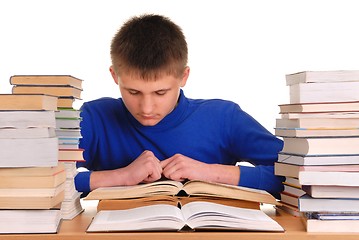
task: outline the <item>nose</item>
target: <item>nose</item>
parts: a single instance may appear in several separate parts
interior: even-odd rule
[[[150,115],[153,111],[154,105],[154,101],[152,97],[147,95],[145,96],[144,96],[141,102],[141,107],[140,105],[143,114]]]

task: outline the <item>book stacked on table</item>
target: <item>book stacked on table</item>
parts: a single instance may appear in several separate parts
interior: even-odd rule
[[[281,117],[276,120],[275,134],[283,138],[284,146],[278,157],[278,161],[275,165],[275,174],[286,177],[285,186],[281,201],[302,213],[308,232],[359,232],[359,94],[359,71],[312,71],[302,72],[286,75],[286,82],[290,90],[290,103],[279,105]]]
[[[57,111],[55,111],[56,126],[55,131],[58,140],[59,162],[64,162],[67,175],[65,189],[65,198],[61,207],[63,219],[71,219],[73,218],[83,211],[83,209],[80,203],[80,193],[76,191],[74,183],[74,178],[77,172],[76,167],[76,161],[84,161],[82,154],[83,150],[79,148],[79,141],[81,137],[80,128],[81,119],[79,110],[74,108],[73,104],[77,100],[81,99],[82,85],[83,80],[69,75],[15,75],[10,77],[10,82],[13,86],[12,90],[13,94],[35,94],[50,94],[57,97],[58,99]]]
[[[56,233],[60,223],[61,215],[60,208],[64,198],[65,181],[66,177],[64,164],[58,163],[58,140],[55,133],[56,124],[55,115],[57,108],[57,97],[41,94],[0,94],[0,233]]]

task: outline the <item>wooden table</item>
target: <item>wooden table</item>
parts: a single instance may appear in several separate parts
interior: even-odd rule
[[[61,225],[59,233],[55,234],[46,234],[6,235],[0,235],[0,240],[23,240],[27,238],[32,240],[53,239],[65,240],[69,239],[74,240],[85,240],[89,239],[98,240],[108,240],[117,239],[125,240],[129,239],[134,240],[147,240],[151,239],[156,240],[180,240],[184,239],[189,240],[196,240],[200,239],[211,240],[216,240],[220,239],[229,240],[280,240],[284,239],[291,240],[303,240],[307,239],[324,240],[359,240],[359,234],[351,233],[307,233],[302,223],[300,218],[292,216],[281,211],[279,212],[272,207],[263,209],[265,212],[279,223],[285,230],[285,232],[278,233],[272,232],[143,232],[109,233],[86,233],[86,230],[96,212],[96,205],[85,206],[85,210],[83,213],[72,220],[64,220]]]

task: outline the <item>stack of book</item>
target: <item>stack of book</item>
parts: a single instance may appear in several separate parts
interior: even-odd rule
[[[278,157],[278,161],[275,165],[275,175],[286,176],[285,187],[281,201],[303,214],[303,220],[309,232],[359,232],[359,93],[359,71],[308,71],[286,75],[286,82],[290,90],[290,103],[279,105],[281,117],[276,120],[275,134],[284,139],[284,146]]]
[[[65,181],[66,177],[64,164],[58,163],[58,140],[55,133],[56,122],[55,117],[55,110],[57,110],[57,97],[41,94],[0,94],[0,101],[0,221],[0,233],[56,233],[60,223],[61,217],[60,207],[64,199]]]
[[[56,126],[55,130],[58,140],[59,162],[63,162],[65,165],[67,176],[65,191],[65,198],[61,207],[63,219],[71,219],[73,218],[83,211],[80,201],[80,193],[75,190],[74,179],[77,173],[76,164],[77,161],[84,161],[82,154],[84,150],[79,148],[79,141],[81,137],[80,128],[81,117],[80,116],[80,111],[74,108],[73,104],[76,100],[81,99],[82,85],[83,80],[74,77],[70,75],[15,75],[10,77],[10,84],[13,86],[12,90],[13,94],[49,94],[58,97],[57,111],[55,112]]]

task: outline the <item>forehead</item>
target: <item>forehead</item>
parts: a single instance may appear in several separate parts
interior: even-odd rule
[[[176,86],[179,86],[180,80],[180,79],[172,75],[162,74],[154,78],[143,79],[140,75],[136,74],[121,74],[119,77],[119,84],[121,88],[132,89],[145,92],[146,91],[157,91],[163,89],[167,89],[172,88]]]

